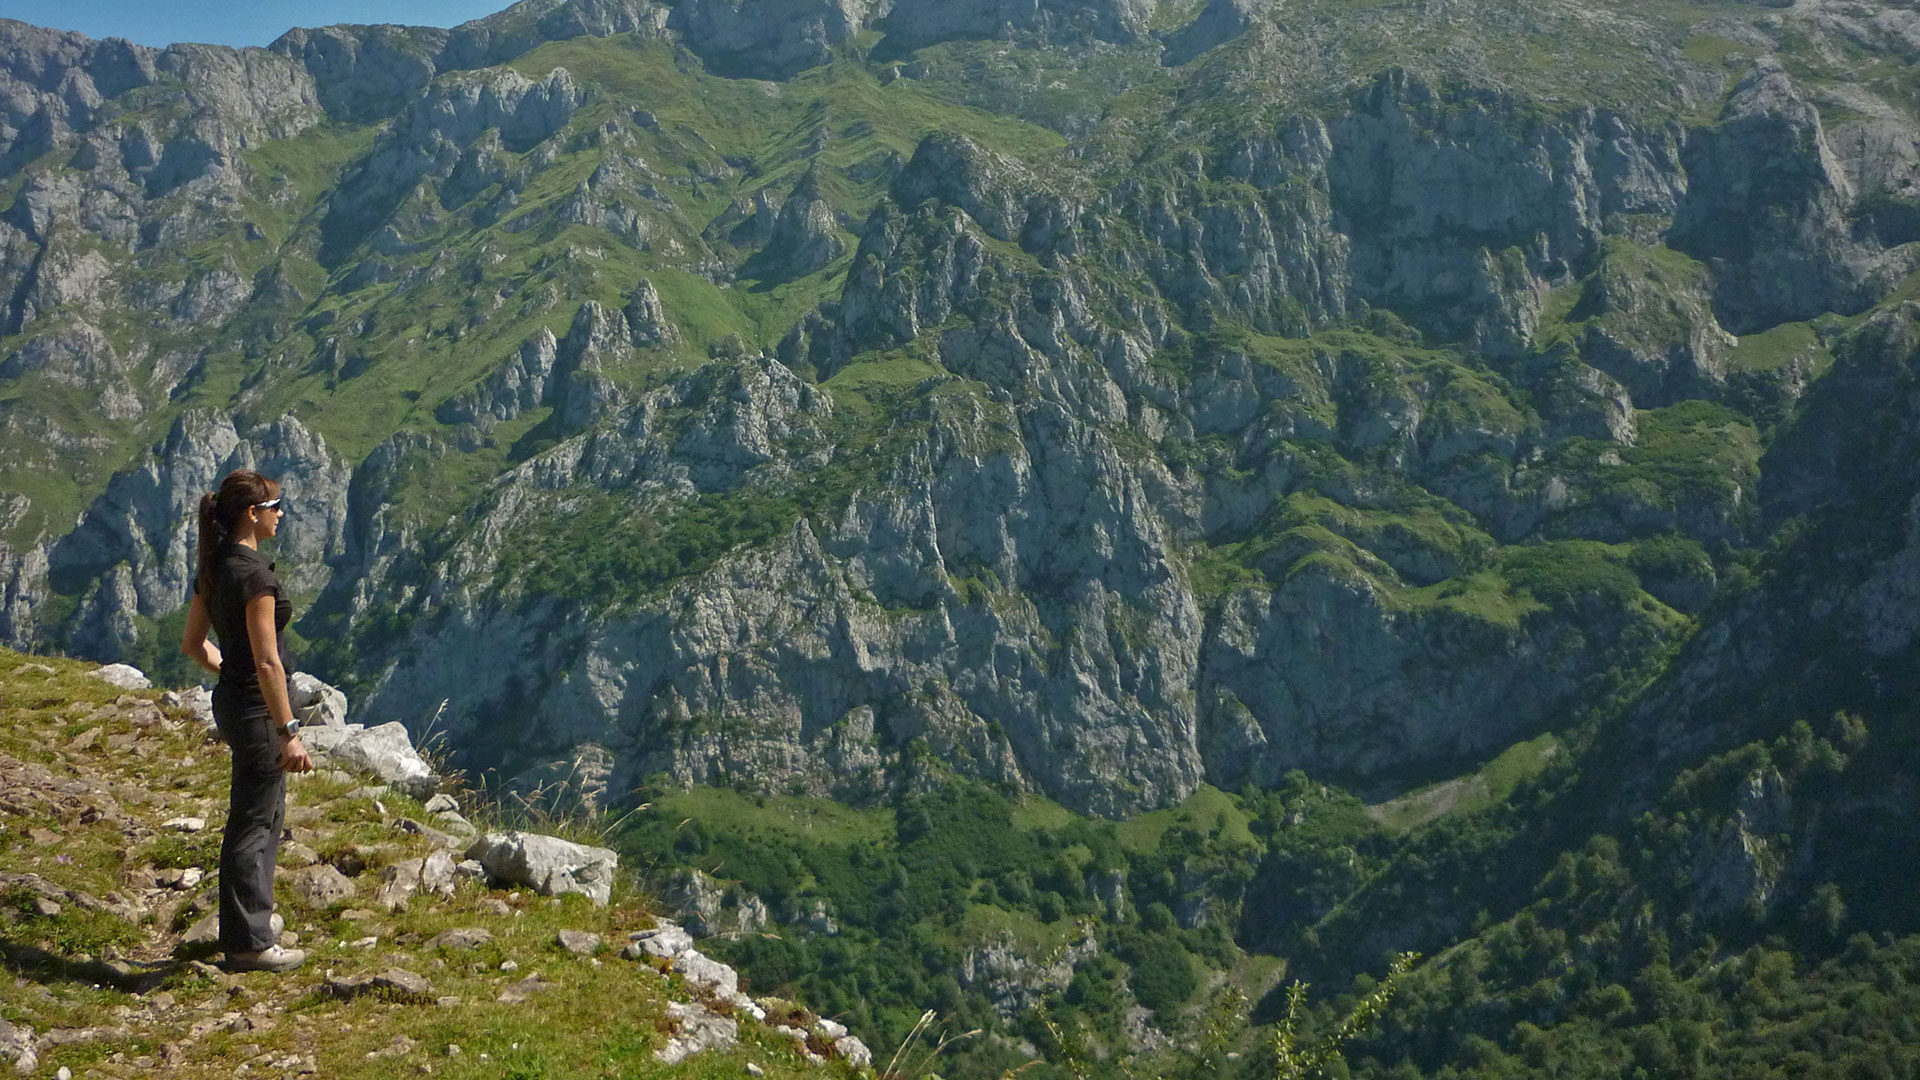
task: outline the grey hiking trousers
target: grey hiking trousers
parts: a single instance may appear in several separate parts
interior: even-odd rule
[[[272,887],[284,822],[286,780],[279,761],[280,750],[268,706],[257,686],[236,686],[222,681],[213,690],[213,710],[217,728],[232,751],[230,807],[222,844],[219,872],[219,942],[227,953],[259,951],[276,944],[270,925],[273,903]]]

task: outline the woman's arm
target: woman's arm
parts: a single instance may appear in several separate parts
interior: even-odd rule
[[[276,730],[285,730],[294,720],[287,689],[287,675],[280,660],[274,620],[276,597],[270,590],[255,597],[246,605],[246,621],[258,682]],[[295,735],[281,740],[281,767],[288,772],[306,772],[312,769],[311,759]]]
[[[210,619],[203,596],[196,591],[192,597],[180,650],[195,663],[217,676],[220,671],[222,655],[218,647],[208,639]]]

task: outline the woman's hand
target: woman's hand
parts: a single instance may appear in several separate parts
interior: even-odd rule
[[[293,773],[302,773],[311,772],[314,768],[310,755],[296,735],[283,738],[280,744],[280,765],[283,771]]]

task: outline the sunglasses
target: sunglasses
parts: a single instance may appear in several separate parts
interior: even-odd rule
[[[256,509],[271,509],[287,515],[290,511],[290,507],[283,498],[278,497],[252,505]]]

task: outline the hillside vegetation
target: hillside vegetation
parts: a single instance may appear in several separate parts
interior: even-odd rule
[[[1913,725],[1920,643],[1920,19],[1898,3],[1518,0],[529,0],[460,28],[299,28],[263,50],[151,49],[0,23],[0,637],[19,650],[134,662],[176,683],[197,496],[240,465],[280,477],[293,509],[273,554],[296,597],[300,665],[348,691],[356,720],[442,735],[450,765],[548,813],[631,813],[611,837],[663,906],[755,982],[844,1016],[875,1045],[978,1029],[925,1067],[953,1077],[1278,1074],[1272,1043],[1294,979],[1313,981],[1297,1035],[1327,1035],[1411,951],[1390,1010],[1328,1070],[1374,1077],[1912,1075]]]
[[[846,1065],[807,1061],[770,1023],[810,1023],[812,1015],[792,1004],[766,1025],[743,1021],[741,1042],[669,1066],[654,1059],[675,1031],[672,1003],[699,998],[690,984],[620,954],[630,932],[655,926],[648,897],[622,878],[611,906],[597,908],[582,894],[543,898],[532,889],[466,884],[445,897],[419,892],[392,910],[374,897],[389,868],[436,851],[432,838],[399,822],[433,820],[415,799],[333,770],[289,778],[288,819],[293,839],[283,845],[276,894],[290,939],[310,954],[294,973],[229,975],[216,966],[217,946],[189,932],[214,911],[227,773],[226,749],[202,721],[153,692],[125,693],[86,674],[94,665],[0,651],[0,804],[7,812],[0,838],[0,949],[9,989],[0,999],[0,1056],[24,1074],[231,1076],[389,1077],[401,1072],[447,1076],[734,1077],[752,1063],[770,1077],[845,1075]],[[305,867],[327,867],[323,888],[302,885]],[[563,932],[594,936],[577,952],[558,942]],[[351,994],[339,991],[369,977],[381,981]]]

